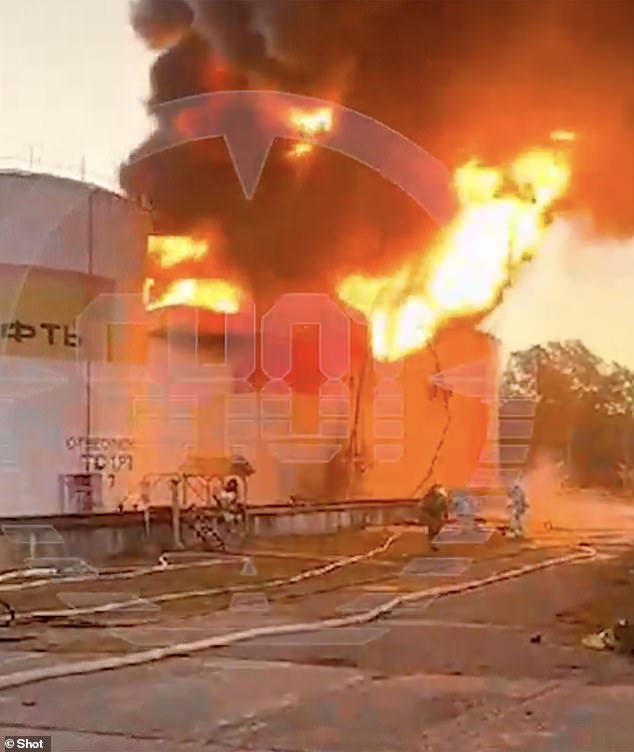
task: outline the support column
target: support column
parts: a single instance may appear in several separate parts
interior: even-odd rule
[[[172,518],[173,544],[175,549],[181,549],[184,547],[182,542],[181,533],[180,504],[180,496],[179,491],[180,481],[176,479],[172,479],[170,482],[172,487]]]

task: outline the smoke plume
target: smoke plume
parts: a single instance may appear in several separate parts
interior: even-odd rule
[[[427,0],[423,2],[370,0],[146,0],[133,5],[132,22],[136,31],[150,46],[162,49],[151,71],[151,106],[194,94],[237,88],[270,88],[332,99],[378,119],[411,138],[452,167],[472,157],[498,161],[528,147],[543,144],[550,131],[561,128],[576,131],[572,208],[591,213],[598,228],[627,232],[634,227],[634,58],[629,36],[634,8],[628,0],[597,2],[497,0]],[[226,238],[225,257],[214,262],[234,267],[255,286],[322,286],[335,271],[378,270],[396,265],[405,254],[424,249],[432,225],[410,199],[379,177],[346,157],[321,150],[294,164],[283,156],[287,145],[275,145],[253,202],[245,201],[223,143],[212,141],[185,145],[121,169],[122,184],[129,193],[149,196],[163,232],[190,232],[210,220],[220,226]]]

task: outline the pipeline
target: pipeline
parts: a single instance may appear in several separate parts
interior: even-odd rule
[[[596,557],[596,551],[588,546],[581,546],[577,552],[476,580],[445,586],[439,586],[398,596],[387,603],[372,609],[349,616],[292,624],[253,628],[192,642],[175,644],[167,647],[141,651],[128,655],[74,662],[17,672],[0,677],[0,690],[23,686],[51,679],[90,674],[133,666],[145,665],[174,657],[189,657],[193,653],[224,647],[257,638],[309,632],[320,630],[353,626],[370,623],[390,613],[400,606],[433,596],[440,597],[463,593],[513,579],[545,569],[585,559],[589,560]]]

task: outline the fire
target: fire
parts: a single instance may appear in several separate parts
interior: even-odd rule
[[[369,321],[373,354],[377,360],[393,361],[425,346],[444,323],[454,318],[486,313],[493,309],[521,263],[531,259],[538,251],[548,223],[550,210],[555,202],[566,193],[570,179],[570,168],[563,154],[552,150],[533,150],[520,155],[511,163],[499,168],[486,167],[473,160],[455,171],[454,181],[459,207],[456,217],[440,234],[431,250],[389,276],[378,278],[355,275],[342,279],[336,292],[342,301],[363,313]]]
[[[153,235],[148,238],[148,254],[155,259],[161,268],[167,269],[187,261],[199,261],[207,255],[209,250],[209,244],[207,240],[200,240],[185,236],[173,236]]]
[[[181,279],[169,283],[163,292],[155,297],[151,294],[156,284],[155,279],[149,278],[144,281],[143,298],[145,307],[149,311],[172,306],[182,306],[197,307],[218,313],[235,314],[240,311],[242,295],[239,287],[227,281],[220,279]]]
[[[143,289],[143,300],[147,311],[173,306],[184,306],[205,309],[218,313],[233,314],[240,311],[243,300],[242,290],[239,286],[227,280],[219,278],[191,278],[191,268],[186,276],[168,281],[159,276],[159,284],[153,276],[146,278]],[[216,238],[213,227],[206,227],[207,238],[199,238],[184,236],[154,235],[148,238],[148,255],[159,269],[175,269],[171,274],[173,278],[178,265],[199,262],[209,256],[210,246],[221,242],[220,237]]]
[[[300,157],[311,152],[314,147],[313,141],[315,137],[331,130],[333,123],[333,111],[329,108],[320,108],[311,112],[301,111],[292,111],[290,118],[290,122],[297,131],[301,138],[291,149],[289,153],[294,157]]]
[[[576,140],[576,134],[573,132],[565,130],[555,130],[550,135],[551,140],[559,142],[572,142]]]

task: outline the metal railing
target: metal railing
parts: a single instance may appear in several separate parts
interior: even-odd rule
[[[36,151],[28,150],[26,154],[11,154],[0,152],[0,172],[15,172],[48,175],[80,181],[122,195],[123,193],[117,177],[118,166],[114,165],[110,174],[93,169],[86,157],[79,157],[76,163],[64,163],[43,159]]]

